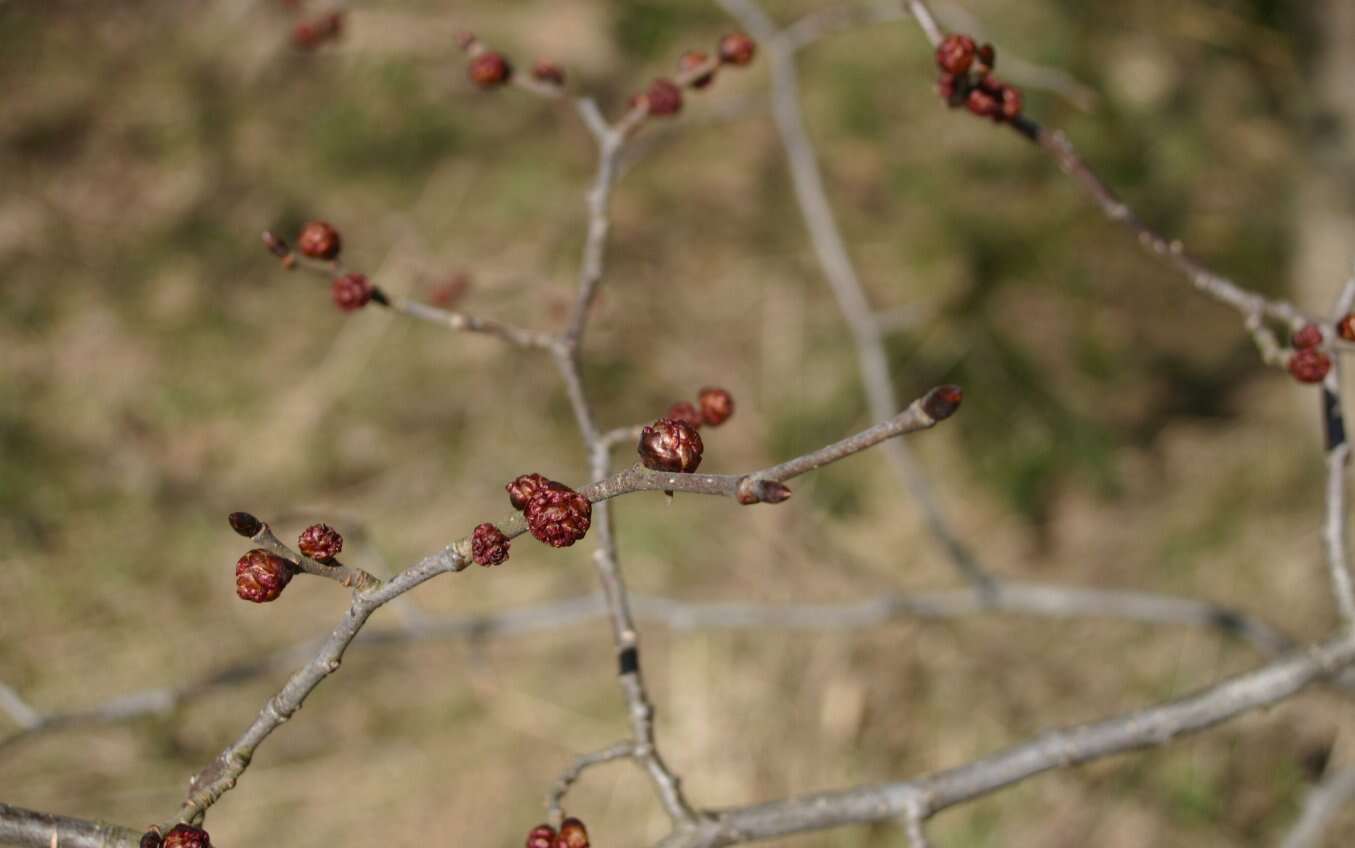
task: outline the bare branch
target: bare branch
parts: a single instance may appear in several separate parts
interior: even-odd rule
[[[851,333],[872,418],[879,420],[893,413],[899,405],[877,320],[855,269],[835,217],[799,103],[798,75],[790,42],[777,38],[775,26],[755,0],[719,0],[720,5],[766,44],[771,66],[773,116],[785,151],[797,201],[816,256]],[[987,587],[992,584],[991,576],[959,538],[936,501],[929,484],[906,445],[893,441],[885,450],[902,485],[921,509],[927,528],[961,575],[976,586]]]
[[[0,844],[36,848],[49,848],[53,845],[59,845],[63,848],[137,848],[142,833],[130,829],[109,824],[32,811],[0,803]]]
[[[562,815],[562,803],[565,796],[586,771],[596,766],[622,759],[633,758],[636,753],[635,743],[631,740],[623,740],[600,750],[578,756],[560,776],[548,795],[546,801],[548,816],[557,826]]]
[[[1332,589],[1340,613],[1346,627],[1355,628],[1355,597],[1346,545],[1347,536],[1346,469],[1350,454],[1350,445],[1347,440],[1339,386],[1339,364],[1332,371],[1322,393],[1322,411],[1328,443],[1326,461],[1327,466],[1326,511],[1323,534]]]
[[[1347,808],[1355,797],[1355,768],[1348,768],[1325,777],[1320,784],[1313,788],[1307,795],[1299,818],[1282,843],[1282,848],[1320,848],[1323,833],[1330,820]]]
[[[1119,753],[1161,746],[1183,735],[1199,732],[1248,712],[1282,701],[1355,662],[1355,637],[1347,633],[1334,640],[1311,647],[1181,699],[1091,723],[1045,733],[1025,743],[961,766],[906,781],[804,796],[713,813],[694,828],[676,831],[658,844],[663,848],[710,848],[847,825],[899,818],[915,807],[925,819],[951,806],[988,794],[1050,770],[1074,766]]]
[[[464,331],[494,336],[512,345],[522,348],[548,349],[558,342],[551,334],[524,329],[491,319],[480,318],[456,311],[445,310],[403,297],[388,296],[389,306],[395,312],[456,331]]]

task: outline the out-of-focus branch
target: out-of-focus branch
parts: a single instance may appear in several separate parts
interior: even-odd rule
[[[804,796],[712,813],[695,827],[677,831],[658,843],[663,848],[712,848],[859,823],[889,820],[913,813],[925,819],[947,808],[983,796],[1050,770],[1070,767],[1120,753],[1164,745],[1179,736],[1199,732],[1246,713],[1286,700],[1309,686],[1355,663],[1355,637],[1348,633],[1336,639],[1310,647],[1186,697],[1096,722],[1044,733],[1027,742],[961,766],[909,780]]]
[[[880,420],[898,408],[897,396],[877,321],[838,227],[801,109],[794,51],[789,40],[777,38],[776,27],[755,0],[719,0],[720,5],[767,45],[772,77],[772,112],[786,155],[797,201],[816,256],[851,333],[872,418]],[[919,506],[929,530],[960,574],[976,586],[992,586],[992,577],[954,531],[937,502],[929,483],[905,444],[893,441],[885,450],[902,485]]]
[[[639,594],[629,596],[630,607],[637,620],[662,625],[676,632],[735,630],[763,631],[846,632],[882,626],[898,620],[943,621],[998,614],[1037,619],[1121,621],[1211,629],[1249,645],[1263,656],[1273,657],[1295,647],[1294,640],[1264,620],[1218,604],[1184,597],[1118,589],[1101,589],[1018,581],[1004,581],[989,594],[967,589],[881,594],[864,600],[817,604],[776,604],[690,601]],[[420,616],[401,628],[363,629],[353,646],[385,646],[443,639],[487,640],[554,631],[607,616],[607,607],[602,595],[594,594],[480,615]],[[223,686],[252,679],[319,651],[320,641],[311,641],[281,649],[259,660],[234,664],[177,688],[156,688],[125,694],[77,711],[43,713],[27,708],[36,719],[0,742],[0,752],[14,742],[45,732],[124,721],[152,714],[163,714]],[[1350,675],[1343,675],[1341,683],[1350,684]]]
[[[27,848],[119,848],[137,848],[142,833],[123,827],[97,822],[38,812],[0,803],[0,845],[23,846]]]
[[[1281,848],[1319,848],[1326,827],[1333,818],[1344,810],[1348,810],[1355,797],[1355,768],[1347,768],[1327,776],[1307,794],[1298,820],[1283,841]]]
[[[1347,521],[1346,474],[1350,453],[1350,445],[1347,439],[1339,387],[1339,364],[1331,373],[1322,393],[1322,410],[1327,439],[1327,456],[1326,513],[1323,534],[1332,589],[1338,609],[1347,628],[1355,628],[1355,587],[1353,587],[1347,550]]]

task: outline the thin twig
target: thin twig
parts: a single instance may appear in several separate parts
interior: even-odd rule
[[[562,803],[564,798],[584,772],[596,766],[622,759],[635,757],[635,743],[628,739],[613,744],[600,750],[578,756],[560,776],[548,795],[546,801],[548,816],[557,827],[562,817]]]
[[[771,64],[773,116],[785,151],[797,202],[816,256],[851,334],[872,418],[880,420],[898,408],[898,400],[875,313],[868,300],[837,223],[799,103],[799,88],[794,53],[788,42],[777,38],[775,26],[755,0],[719,0],[720,5],[767,45]],[[959,573],[973,585],[988,588],[994,580],[960,538],[937,503],[929,483],[905,444],[893,441],[885,450],[902,485],[921,510],[928,529]]]
[[[978,798],[1050,770],[1065,768],[1120,753],[1164,745],[1180,736],[1199,732],[1244,714],[1286,700],[1307,687],[1355,663],[1355,636],[1350,633],[1285,657],[1253,671],[1238,675],[1184,698],[1096,722],[1044,733],[1025,743],[951,769],[902,782],[863,786],[843,791],[822,793],[716,812],[695,827],[673,833],[658,844],[663,848],[711,848],[855,824],[896,819],[915,808],[924,819],[952,806]]]
[[[0,845],[31,846],[35,848],[50,848],[54,841],[67,848],[138,848],[141,832],[110,824],[38,812],[0,803]]]
[[[1306,795],[1299,818],[1282,843],[1282,848],[1318,848],[1322,843],[1322,836],[1329,822],[1344,810],[1349,810],[1351,803],[1355,798],[1355,768],[1347,768],[1327,776]]]
[[[989,594],[966,589],[880,594],[864,600],[816,604],[775,604],[691,601],[632,593],[629,606],[637,620],[662,625],[676,632],[735,630],[763,631],[846,632],[882,626],[896,620],[945,621],[997,614],[1037,619],[1122,621],[1212,629],[1251,646],[1262,656],[1273,657],[1294,648],[1294,640],[1264,620],[1235,609],[1196,599],[1121,589],[1102,589],[1006,580]],[[606,601],[599,593],[485,614],[420,617],[398,628],[363,629],[353,646],[385,646],[452,638],[481,640],[555,631],[608,616]],[[262,659],[233,664],[175,689],[155,688],[121,695],[94,706],[66,712],[35,713],[38,722],[0,741],[0,751],[20,739],[47,732],[130,720],[146,715],[163,714],[203,696],[219,686],[237,684],[319,651],[321,642],[313,640],[273,652]],[[1354,683],[1345,675],[1343,685]]]

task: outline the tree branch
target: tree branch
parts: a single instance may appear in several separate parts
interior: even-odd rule
[[[1355,636],[1349,634],[1304,650],[1181,699],[1091,723],[1048,732],[1022,744],[964,765],[902,782],[864,786],[844,791],[821,793],[713,813],[695,827],[676,831],[658,844],[663,848],[710,848],[854,824],[895,819],[915,809],[924,820],[949,807],[972,800],[1050,770],[1069,767],[1124,752],[1160,746],[1180,736],[1199,732],[1248,712],[1278,703],[1355,662]]]

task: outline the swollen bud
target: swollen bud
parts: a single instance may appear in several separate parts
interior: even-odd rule
[[[233,512],[228,517],[228,521],[232,529],[238,534],[247,538],[251,538],[260,532],[263,528],[263,524],[254,516],[246,512]]]
[[[163,848],[211,848],[210,836],[206,831],[186,824],[178,824],[164,836],[162,844]]]
[[[959,386],[951,385],[943,385],[932,390],[925,396],[922,402],[922,410],[935,421],[941,421],[947,419],[957,411],[963,399],[963,391]]]

